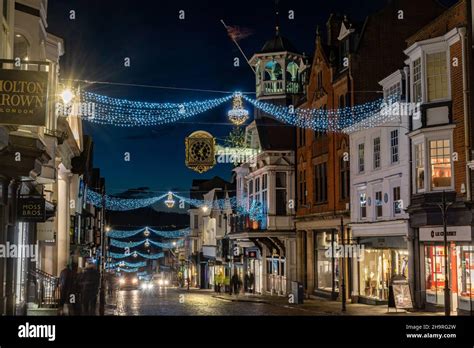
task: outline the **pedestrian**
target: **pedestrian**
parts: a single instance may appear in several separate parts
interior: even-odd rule
[[[240,280],[236,270],[234,270],[234,274],[231,279],[231,287],[234,294],[238,295],[240,290]]]
[[[253,273],[250,273],[249,280],[250,285],[251,293],[254,293],[254,288],[255,278]]]
[[[218,273],[217,281],[218,285],[217,288],[217,292],[220,293],[221,291],[222,286],[224,282],[224,277],[222,271]]]
[[[76,301],[76,295],[77,277],[77,264],[71,262],[66,268],[61,271],[59,279],[60,295],[60,315],[66,315],[66,311],[68,315],[74,315],[74,310],[73,305]]]
[[[82,276],[81,289],[82,310],[85,315],[95,315],[98,291],[100,282],[100,275],[95,266],[93,262],[88,262],[87,266]]]
[[[246,273],[244,277],[244,291],[247,292],[248,292],[250,284],[250,278],[248,273]]]

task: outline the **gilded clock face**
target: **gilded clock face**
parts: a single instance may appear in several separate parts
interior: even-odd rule
[[[215,155],[215,140],[211,134],[207,132],[203,131],[196,131],[186,138],[185,142],[186,148],[186,165],[187,167],[200,173],[206,172],[214,166],[216,162]]]
[[[190,152],[191,158],[196,161],[202,162],[208,160],[210,155],[212,154],[212,150],[210,145],[209,142],[205,141],[196,141],[191,145]]]

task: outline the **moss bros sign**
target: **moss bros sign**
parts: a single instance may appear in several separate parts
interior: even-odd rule
[[[12,70],[0,69],[0,124],[45,126],[48,94],[48,72]]]
[[[46,211],[45,204],[45,199],[40,197],[25,197],[20,199],[19,197],[17,207],[18,207],[17,214],[17,218],[19,221],[30,222],[45,222],[45,216]]]

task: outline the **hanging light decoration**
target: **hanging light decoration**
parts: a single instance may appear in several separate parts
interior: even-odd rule
[[[228,113],[228,117],[229,119],[234,125],[239,126],[245,123],[249,116],[249,112],[245,109],[243,108],[243,104],[242,93],[238,92],[236,92],[233,97],[233,108]]]
[[[138,254],[135,250],[132,255],[135,259],[136,258],[138,257]]]
[[[165,203],[166,206],[171,209],[172,208],[173,208],[175,204],[175,200],[173,198],[173,193],[171,192],[169,192],[167,198],[164,203]]]
[[[144,232],[144,234],[147,238],[150,234],[150,232],[147,227]]]
[[[148,239],[147,239],[144,244],[144,246],[148,248],[150,245],[150,243]]]

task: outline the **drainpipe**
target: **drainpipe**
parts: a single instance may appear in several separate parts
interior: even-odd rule
[[[469,106],[469,101],[468,103],[469,96],[468,83],[467,79],[468,73],[468,64],[465,63],[469,59],[466,50],[466,46],[468,38],[466,34],[466,28],[462,27],[464,28],[459,28],[459,32],[461,37],[462,51],[463,82],[463,97],[464,119],[464,131],[465,153],[465,158],[466,164],[465,168],[466,172],[466,196],[467,201],[471,201],[471,176],[470,169],[468,165],[470,158],[471,145],[469,133],[470,131]]]

